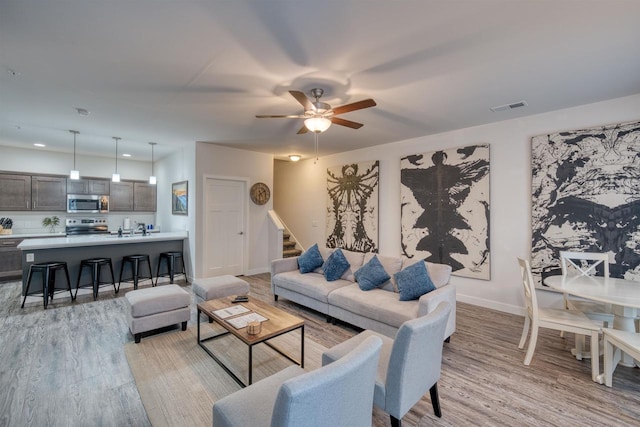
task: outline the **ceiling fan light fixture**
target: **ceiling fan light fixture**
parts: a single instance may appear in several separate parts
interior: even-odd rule
[[[305,120],[304,122],[305,126],[309,131],[317,133],[321,133],[326,131],[330,127],[332,122],[328,119],[324,117],[313,117]]]
[[[301,158],[301,156],[296,154],[293,154],[288,156],[289,158],[292,162],[296,162],[300,160]]]

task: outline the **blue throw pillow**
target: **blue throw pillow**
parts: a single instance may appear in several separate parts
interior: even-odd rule
[[[322,268],[324,272],[324,275],[327,281],[334,281],[341,278],[342,275],[349,269],[350,265],[348,261],[342,252],[341,249],[337,249],[328,257],[327,261],[323,264]]]
[[[436,289],[427,271],[425,262],[421,261],[402,270],[394,275],[400,295],[400,301],[406,301],[418,299],[419,297]]]
[[[316,243],[312,247],[299,256],[298,261],[299,268],[302,273],[307,273],[311,272],[315,269],[323,265],[323,259],[318,247]]]
[[[381,285],[390,279],[390,277],[384,269],[384,268],[375,254],[374,257],[354,273],[354,275],[359,286],[363,291],[371,290]]]

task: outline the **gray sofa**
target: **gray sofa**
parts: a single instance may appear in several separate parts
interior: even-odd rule
[[[361,290],[354,277],[354,273],[375,255],[370,253],[365,254],[342,250],[351,267],[336,281],[328,282],[320,269],[302,275],[298,267],[298,257],[285,258],[271,261],[271,285],[275,300],[282,297],[322,313],[329,317],[341,320],[364,329],[372,330],[393,338],[402,323],[431,312],[443,301],[448,302],[452,308],[445,332],[445,338],[449,338],[455,331],[456,319],[456,293],[455,286],[449,283],[451,266],[441,264],[425,263],[436,290],[421,296],[418,300],[400,301],[392,275],[417,261],[378,255],[378,259],[392,279],[378,288],[367,291]],[[325,261],[332,250],[321,247],[321,253]]]

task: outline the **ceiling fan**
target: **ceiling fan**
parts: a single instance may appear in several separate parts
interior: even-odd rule
[[[362,128],[363,124],[337,117],[338,115],[353,111],[376,106],[376,102],[372,99],[368,99],[348,104],[333,108],[330,105],[319,100],[322,96],[324,92],[322,88],[313,88],[310,92],[316,101],[311,101],[303,92],[292,90],[288,92],[304,107],[304,113],[299,115],[256,115],[256,118],[301,118],[305,119],[304,125],[296,134],[303,134],[309,131],[320,133],[326,131],[332,123],[354,129]]]

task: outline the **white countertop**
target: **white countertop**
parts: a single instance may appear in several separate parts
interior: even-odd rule
[[[87,235],[51,238],[32,238],[25,240],[17,246],[19,249],[24,250],[49,249],[58,248],[75,247],[109,245],[113,245],[146,242],[155,242],[186,239],[188,236],[188,231],[180,231],[176,232],[162,232],[150,234],[146,236],[139,235],[118,237],[117,235]]]
[[[64,237],[67,235],[63,232],[52,233],[50,232],[43,232],[41,233],[36,233],[10,234],[4,235],[6,234],[0,234],[0,239],[18,239],[33,238],[56,237]]]

